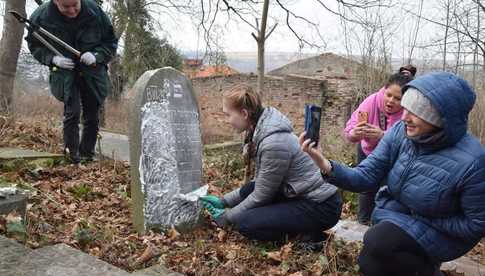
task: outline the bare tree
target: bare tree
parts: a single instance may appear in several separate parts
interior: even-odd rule
[[[411,65],[414,50],[416,46],[417,42],[418,36],[420,29],[421,20],[423,8],[423,4],[424,0],[420,0],[417,17],[416,23],[414,27],[414,30],[412,30],[412,33],[409,38],[409,51],[407,63]]]
[[[296,13],[291,7],[289,1],[279,0],[272,1],[268,0],[233,1],[229,0],[201,0],[198,9],[199,13],[199,27],[203,31],[205,41],[209,48],[212,43],[211,38],[212,31],[219,18],[226,18],[225,22],[232,21],[241,22],[248,25],[254,30],[251,34],[256,41],[258,48],[258,62],[257,66],[258,80],[258,92],[263,93],[264,76],[265,68],[264,60],[265,54],[265,42],[279,23],[277,18],[270,16],[272,9],[274,14],[281,11],[285,16],[282,20],[285,26],[297,41],[300,48],[307,47],[321,49],[325,47],[326,42],[319,30],[319,24]],[[333,0],[339,9],[336,10],[332,9],[327,1],[315,0],[318,5],[328,11],[332,14],[338,16],[341,20],[363,24],[363,20],[356,11],[376,7],[385,7],[387,2],[392,2],[392,0],[351,0],[347,1],[339,0]],[[300,24],[308,26],[316,35],[317,39],[310,39],[295,27]],[[269,18],[274,22],[273,26],[267,29]],[[251,23],[255,20],[256,24]]]
[[[377,7],[360,11],[361,24],[342,19],[340,24],[342,25],[345,45],[349,58],[354,60],[357,58],[360,64],[355,70],[356,72],[355,76],[357,89],[352,102],[350,103],[351,109],[357,105],[370,93],[381,87],[388,77],[392,70],[391,57],[391,38],[396,35],[399,25],[394,16],[388,9]]]
[[[204,57],[211,54],[216,47],[216,52],[221,52],[220,46],[217,41],[217,37],[221,36],[220,30],[225,29],[217,27],[221,21],[223,26],[230,22],[235,22],[245,24],[253,30],[251,34],[257,43],[258,55],[257,69],[258,77],[258,91],[262,92],[264,83],[265,61],[265,43],[281,20],[299,43],[300,48],[309,47],[320,49],[325,47],[326,43],[319,29],[320,25],[296,13],[291,6],[292,1],[284,0],[250,0],[246,1],[226,0],[202,0],[196,1],[190,0],[186,1],[180,0],[158,1],[150,0],[107,0],[115,10],[113,21],[119,35],[128,34],[133,25],[134,16],[142,11],[143,16],[155,24],[160,22],[157,18],[172,18],[176,22],[179,14],[190,15],[202,34],[206,47]],[[357,11],[375,7],[386,7],[387,3],[395,0],[333,0],[339,9],[333,9],[331,3],[320,0],[313,0],[320,6],[343,20],[355,23],[363,23]],[[309,39],[295,27],[301,24],[307,25],[315,35],[317,39]],[[278,12],[283,13],[284,17],[280,19],[270,15]],[[125,43],[129,44],[130,38],[125,36]],[[134,25],[141,25],[138,21]],[[269,20],[272,26],[268,27]],[[343,11],[348,11],[344,15]],[[146,15],[154,15],[149,17]]]
[[[260,28],[257,18],[256,23],[257,34],[252,33],[253,38],[257,41],[258,56],[257,67],[258,77],[258,81],[257,90],[260,94],[263,90],[264,84],[265,63],[264,59],[265,55],[265,43],[268,38],[275,29],[278,24],[274,24],[267,34],[266,32],[267,20],[268,18],[269,0],[264,0],[263,9],[261,19],[261,24]]]
[[[437,49],[443,57],[445,67],[448,59],[445,55],[454,54],[456,58],[453,70],[456,71],[463,69],[463,66],[470,65],[467,60],[473,57],[474,51],[482,59],[481,64],[482,68],[485,72],[485,44],[484,35],[485,29],[475,27],[479,24],[480,14],[484,12],[483,3],[479,0],[467,0],[459,1],[453,0],[449,9],[444,9],[449,15],[442,18],[434,18],[420,15],[413,11],[405,8],[406,13],[423,20],[434,25],[445,29],[445,38],[439,39],[425,45],[419,47],[429,49],[442,47]],[[477,57],[477,64],[479,62]]]
[[[446,70],[446,65],[447,49],[448,35],[449,31],[450,19],[450,10],[451,0],[446,0],[445,4],[446,14],[445,28],[443,52],[443,61],[442,70]]]
[[[9,114],[11,111],[14,85],[17,68],[17,62],[21,47],[22,39],[24,31],[24,26],[18,23],[14,17],[9,14],[9,11],[14,10],[25,16],[25,0],[7,0],[5,7],[4,22],[2,36],[0,43],[0,114]]]
[[[473,72],[472,81],[473,87],[476,87],[476,78],[478,59],[478,44],[475,44],[475,47],[473,53]],[[481,10],[480,6],[481,4],[480,2],[476,2],[477,6],[477,15],[476,34],[476,41],[480,41],[480,31],[481,25],[480,16]]]

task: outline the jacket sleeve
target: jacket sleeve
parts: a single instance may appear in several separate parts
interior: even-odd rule
[[[291,159],[290,153],[287,147],[275,145],[269,145],[261,152],[260,161],[261,162],[258,174],[255,179],[255,187],[253,192],[239,204],[233,208],[227,211],[226,215],[229,221],[233,222],[235,217],[236,217],[246,210],[265,205],[272,201],[275,195],[277,194],[285,176],[287,171],[288,171]]]
[[[470,170],[469,176],[465,178],[460,188],[461,190],[461,195],[460,200],[463,213],[457,216],[445,218],[421,218],[437,228],[452,236],[463,239],[472,240],[482,239],[485,235],[485,171],[485,157],[481,157],[481,159],[476,160]]]
[[[351,118],[347,121],[346,126],[344,129],[343,134],[345,138],[348,142],[355,143],[357,143],[361,140],[357,139],[352,139],[350,132],[355,128],[358,123],[358,116],[359,112],[369,112],[369,105],[372,103],[369,103],[369,99],[367,98],[362,102],[356,110],[352,113]]]
[[[350,133],[355,127],[359,121],[359,111],[363,111],[362,102],[359,107],[354,111],[347,122],[346,126],[345,124],[344,135],[345,139],[350,142],[352,143],[356,143],[360,141],[359,139],[353,139],[350,134]]]
[[[239,204],[243,199],[240,194],[241,187],[237,189],[223,195],[223,201],[224,205],[231,208]]]
[[[34,58],[42,64],[48,66],[50,66],[52,62],[53,56],[54,58],[54,53],[43,45],[38,39],[33,36],[32,32],[29,31],[26,37],[27,44],[30,51]],[[34,23],[35,24],[39,25],[38,19],[39,17],[38,12],[34,12],[30,18],[30,21]]]
[[[398,124],[392,128],[392,131],[388,131],[379,143],[376,149],[364,160],[356,167],[352,168],[334,161],[330,161],[333,168],[332,173],[328,176],[324,177],[328,182],[345,190],[348,190],[354,192],[362,192],[379,188],[381,181],[385,178],[392,167],[393,158],[392,157],[393,152],[391,148],[392,144],[395,140],[398,132],[403,129]]]
[[[118,39],[115,34],[111,21],[105,13],[101,8],[99,8],[102,32],[101,40],[101,44],[93,49],[93,51],[96,57],[96,62],[106,64],[115,56],[118,45]]]

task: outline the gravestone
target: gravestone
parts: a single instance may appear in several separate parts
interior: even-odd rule
[[[21,215],[24,223],[26,220],[26,215],[27,201],[28,199],[26,195],[20,193],[10,194],[4,194],[0,191],[0,215],[6,215],[12,212],[16,212]],[[0,188],[0,190],[1,190],[5,188]]]
[[[190,81],[180,72],[172,68],[163,68],[146,72],[138,79],[134,86],[135,100],[131,114],[130,135],[130,153],[131,175],[132,180],[131,191],[133,203],[133,219],[137,231],[142,232],[148,229],[158,229],[162,230],[175,227],[182,231],[190,229],[196,225],[200,216],[202,206],[198,199],[207,193],[207,186],[201,187],[202,179],[202,148],[198,105]]]

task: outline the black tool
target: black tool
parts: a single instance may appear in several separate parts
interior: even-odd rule
[[[81,57],[81,52],[71,46],[62,40],[46,30],[40,26],[33,23],[28,19],[24,17],[19,13],[15,11],[9,11],[9,13],[13,15],[19,22],[25,24],[26,28],[31,32],[34,37],[38,39],[41,43],[54,53],[59,56],[63,56],[57,49],[42,36],[43,35],[55,42],[62,47],[72,53],[79,58]]]

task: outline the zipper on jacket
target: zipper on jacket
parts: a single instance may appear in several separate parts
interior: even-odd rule
[[[411,145],[412,151],[412,155],[411,159],[401,175],[400,180],[397,186],[398,188],[399,186],[398,197],[399,199],[401,194],[402,188],[402,184],[404,183],[405,179],[404,179],[407,175],[410,169],[411,169],[415,162],[418,157],[419,153],[419,148],[413,144]]]

